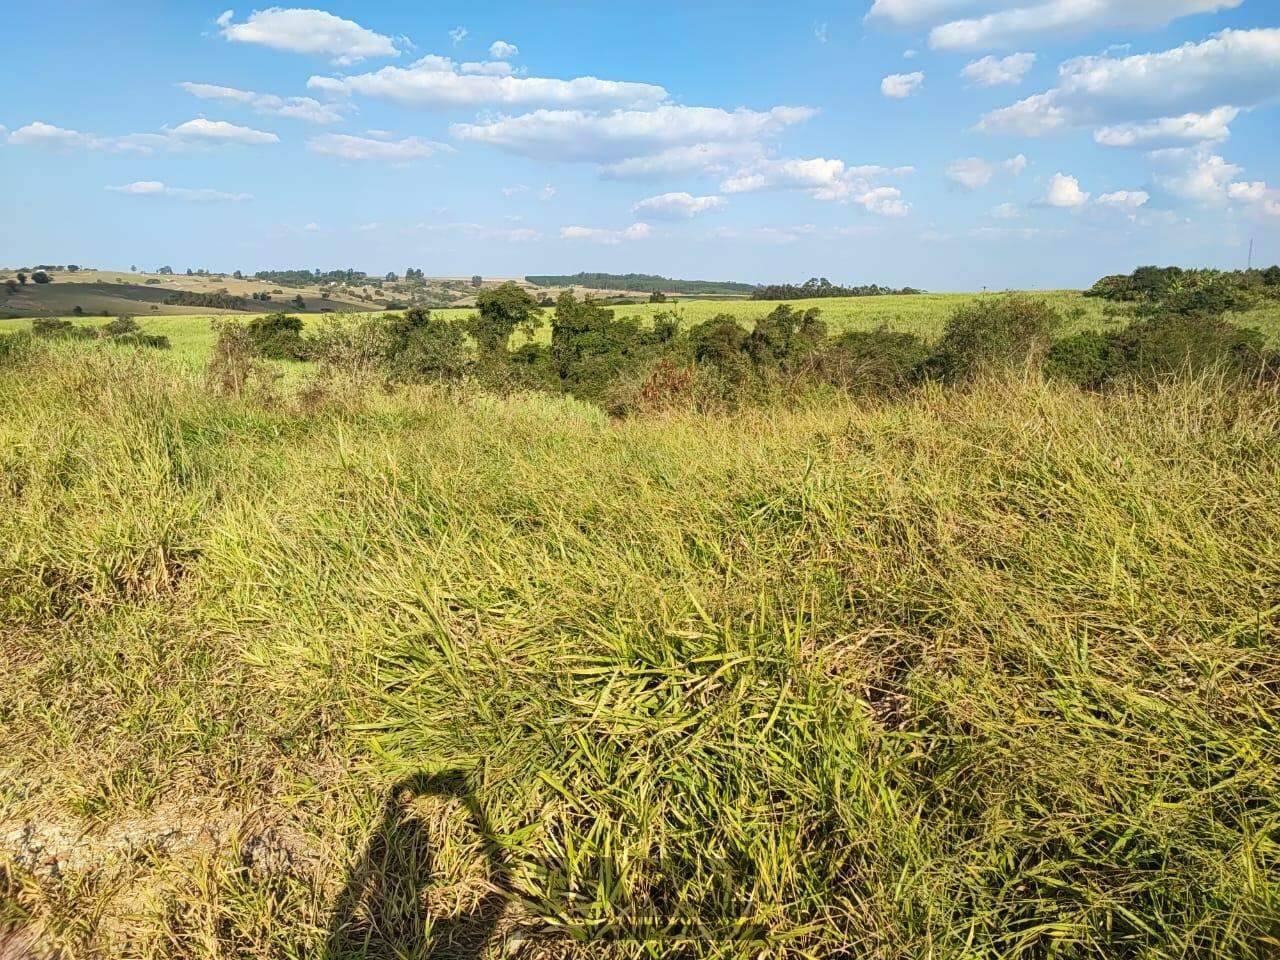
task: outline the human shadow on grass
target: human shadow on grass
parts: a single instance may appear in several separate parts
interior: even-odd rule
[[[324,959],[338,960],[478,960],[493,936],[508,903],[508,873],[502,853],[464,773],[453,769],[444,773],[415,775],[396,783],[387,796],[380,822],[350,869],[333,911]],[[454,916],[431,915],[425,894],[439,881],[438,851],[434,847],[430,825],[413,808],[421,798],[457,799],[461,804],[483,850],[490,889],[470,911]]]

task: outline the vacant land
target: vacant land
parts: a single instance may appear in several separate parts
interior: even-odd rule
[[[526,956],[870,956],[874,957],[1269,956],[1280,950],[1280,425],[1276,391],[1214,376],[1091,394],[1024,371],[872,402],[835,395],[708,415],[677,410],[618,421],[575,399],[435,385],[334,392],[301,388],[265,402],[213,393],[203,374],[208,319],[157,318],[144,326],[176,337],[172,352],[49,341],[0,362],[0,923],[78,956],[211,957],[498,956],[518,932]],[[834,323],[940,328],[945,297],[827,305]],[[308,388],[311,367],[295,363],[296,385]]]

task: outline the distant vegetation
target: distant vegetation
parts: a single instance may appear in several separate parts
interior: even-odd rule
[[[575,275],[526,276],[527,282],[539,287],[563,287],[580,286],[588,289],[619,290],[644,293],[661,292],[691,295],[749,295],[757,289],[753,284],[730,282],[670,279],[658,275],[590,273],[583,272]]]
[[[923,290],[907,287],[897,289],[879,286],[875,284],[850,287],[835,285],[825,278],[812,278],[801,285],[783,284],[768,285],[758,288],[752,294],[753,300],[791,300],[806,299],[921,294]]]
[[[226,291],[220,291],[209,293],[204,293],[188,291],[174,291],[165,297],[164,303],[170,305],[189,306],[203,308],[225,309],[243,311],[251,311],[256,308],[249,298],[233,295]]]
[[[367,273],[351,269],[322,272],[318,269],[314,271],[302,270],[266,270],[256,272],[253,278],[280,285],[297,287],[327,284],[334,284],[352,286],[361,286],[372,281]]]
[[[306,336],[300,320],[277,313],[251,322],[242,334],[251,354],[265,359],[318,360],[335,370],[356,370],[391,383],[468,379],[496,390],[533,389],[574,396],[621,416],[667,406],[719,407],[761,403],[807,392],[829,390],[868,395],[897,395],[928,382],[957,383],[1002,370],[1033,368],[1092,391],[1118,384],[1153,383],[1182,372],[1213,370],[1248,378],[1274,378],[1280,369],[1280,358],[1258,331],[1233,325],[1222,314],[1246,305],[1241,299],[1190,295],[1188,287],[1169,287],[1142,304],[1125,307],[1130,323],[1107,331],[1090,330],[1061,338],[1064,318],[1045,302],[1022,294],[982,298],[954,309],[941,337],[932,343],[909,333],[880,330],[831,334],[818,309],[780,305],[748,327],[726,313],[689,326],[673,311],[659,312],[650,323],[618,315],[598,301],[563,292],[550,312],[550,343],[534,339],[548,312],[520,286],[510,283],[482,292],[476,312],[452,322],[415,307],[400,316],[333,322]]]

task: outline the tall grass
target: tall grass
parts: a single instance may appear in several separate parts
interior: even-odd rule
[[[196,374],[129,350],[110,354],[56,346],[0,375],[0,758],[0,921],[21,922],[73,955],[332,957],[334,919],[355,863],[377,862],[380,922],[421,955],[495,887],[510,904],[487,949],[518,933],[529,955],[985,957],[1265,957],[1280,949],[1280,407],[1275,394],[1204,378],[1143,393],[1090,395],[1032,378],[995,379],[879,404],[837,399],[719,418],[674,413],[617,423],[582,403],[533,395],[499,399],[424,388],[303,409],[212,396]],[[490,836],[480,839],[456,801],[414,800],[431,843],[420,858],[403,828],[376,846],[393,786],[413,773],[462,770]],[[622,932],[669,939],[592,941]]]

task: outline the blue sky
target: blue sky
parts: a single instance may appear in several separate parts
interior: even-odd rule
[[[601,270],[754,281],[838,280],[949,289],[1074,286],[1148,262],[1242,267],[1252,237],[1256,262],[1280,262],[1280,3],[1275,0],[863,0],[841,3],[702,2],[326,3],[320,8],[225,8],[189,2],[51,3],[8,11],[0,161],[8,191],[0,262],[255,270],[290,266],[497,276]]]

